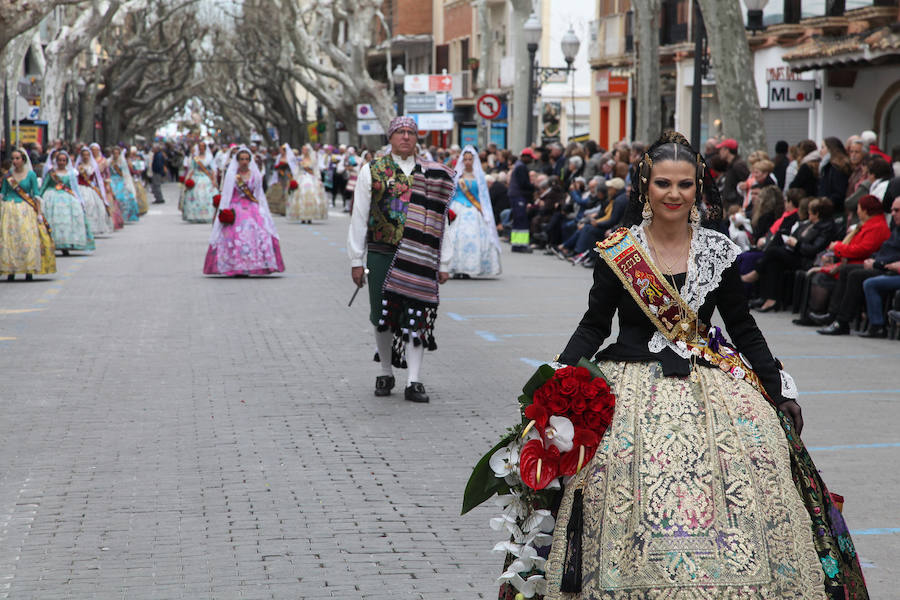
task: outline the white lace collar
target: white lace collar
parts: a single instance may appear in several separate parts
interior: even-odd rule
[[[734,261],[740,252],[740,248],[726,236],[708,228],[694,227],[688,261],[688,269],[684,284],[679,291],[680,295],[694,312],[698,312],[705,301],[707,295],[719,285],[723,273]],[[657,353],[667,346],[683,358],[690,358],[690,353],[682,341],[681,346],[668,340],[659,331],[655,331],[648,343],[649,350],[653,353]],[[651,254],[642,224],[633,226],[629,229],[650,257]]]

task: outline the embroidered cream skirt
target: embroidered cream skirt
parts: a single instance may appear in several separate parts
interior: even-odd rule
[[[823,570],[814,545],[810,517],[792,480],[789,450],[779,418],[767,401],[752,386],[716,369],[699,366],[701,381],[663,376],[657,363],[600,363],[617,397],[615,417],[591,463],[567,486],[559,513],[547,570],[548,598],[594,600],[753,600],[825,599]],[[565,557],[565,536],[576,487],[583,489],[582,591],[578,594],[559,593]]]

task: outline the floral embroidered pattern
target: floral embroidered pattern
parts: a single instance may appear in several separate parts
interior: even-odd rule
[[[406,176],[389,154],[370,163],[372,182],[372,199],[368,224],[369,232],[369,241],[394,246],[398,245],[403,236],[413,179],[412,175]]]
[[[659,366],[645,363],[601,363],[618,397],[614,420],[586,471],[583,487],[583,586],[580,596],[559,593],[566,530],[575,486],[568,486],[557,519],[553,547],[547,563],[548,599],[576,598],[614,600],[736,599],[763,598],[824,600],[823,572],[813,541],[810,518],[792,480],[788,447],[777,414],[753,388],[715,369],[700,367],[707,393],[690,380],[663,377]]]

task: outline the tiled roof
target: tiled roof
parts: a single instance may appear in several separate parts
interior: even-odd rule
[[[891,25],[852,35],[839,37],[817,36],[811,38],[783,57],[785,61],[791,63],[794,68],[808,69],[856,63],[887,62],[892,60],[900,60],[900,22]]]

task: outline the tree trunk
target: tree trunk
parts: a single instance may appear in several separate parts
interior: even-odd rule
[[[520,152],[526,145],[527,120],[535,118],[530,114],[529,81],[531,74],[531,66],[529,62],[529,55],[525,41],[523,27],[533,9],[531,0],[510,0],[513,9],[510,14],[509,41],[513,50],[515,69],[515,84],[513,90],[512,110],[508,120],[510,124],[508,146],[515,153]]]
[[[81,95],[80,121],[76,139],[84,143],[89,143],[94,140],[95,130],[95,121],[94,117],[96,104],[96,96],[87,89]]]
[[[479,67],[477,76],[476,87],[480,93],[484,93],[488,87],[487,83],[490,66],[490,51],[491,43],[490,38],[491,32],[489,16],[489,9],[486,0],[478,0],[477,8],[478,10],[478,29],[481,35]],[[486,148],[490,141],[488,135],[488,129],[487,125],[480,125],[478,128],[478,140],[479,148]],[[479,118],[479,122],[484,120]]]
[[[659,51],[659,24],[660,0],[633,0],[637,33],[636,49],[637,83],[636,96],[637,106],[635,139],[649,144],[655,141],[661,133],[661,113]]]
[[[710,51],[716,82],[716,90],[723,122],[725,136],[736,139],[743,155],[755,150],[767,148],[763,118],[752,71],[753,60],[744,28],[739,2],[720,2],[716,0],[699,0],[707,29]]]

